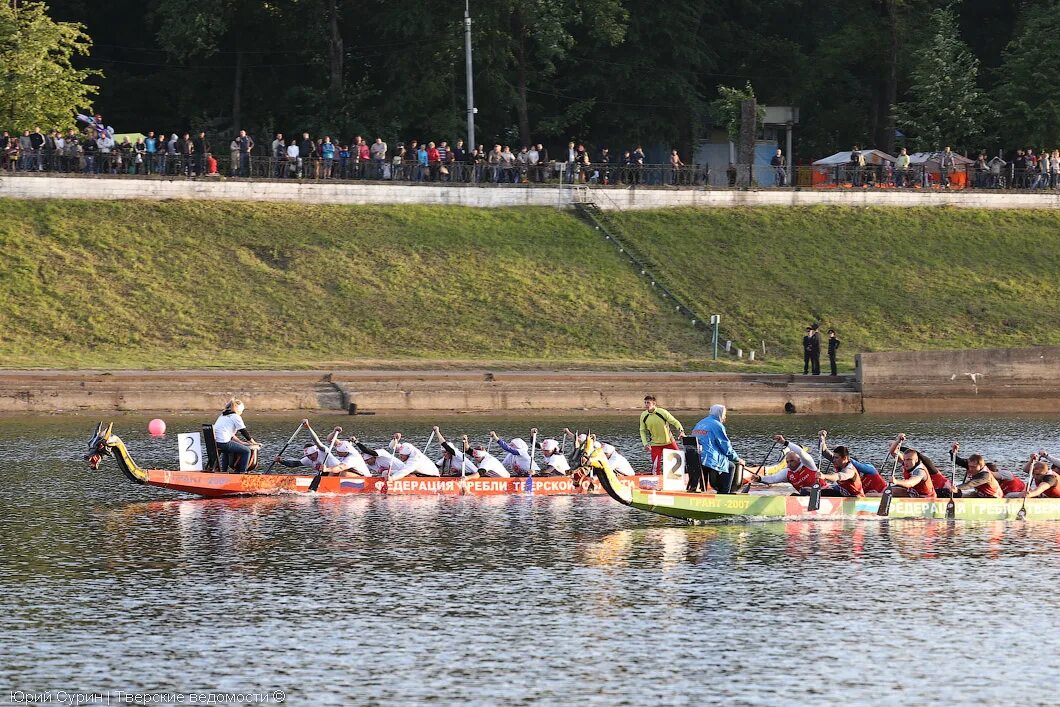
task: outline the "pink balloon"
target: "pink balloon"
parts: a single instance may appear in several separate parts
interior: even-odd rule
[[[151,435],[156,437],[165,435],[166,423],[161,419],[156,418],[150,421],[148,425],[148,430]]]

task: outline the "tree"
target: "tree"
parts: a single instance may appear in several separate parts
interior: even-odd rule
[[[1056,84],[1052,69],[1060,63],[1060,45],[1051,39],[1060,33],[1060,7],[1054,0],[1035,6],[1028,6],[1020,19],[1020,30],[1004,51],[1001,65],[997,73],[999,81],[992,94],[1003,115],[1001,135],[1009,146],[1041,146],[1056,145],[1060,140],[1060,88]]]
[[[959,37],[956,16],[951,8],[935,10],[931,16],[931,34],[925,45],[915,52],[908,100],[895,107],[898,124],[904,129],[915,147],[936,150],[946,145],[974,148],[982,137],[984,124],[992,112],[987,104],[985,94],[977,85],[979,61]]]
[[[5,127],[23,130],[41,126],[64,128],[73,127],[75,110],[88,107],[98,90],[97,86],[87,83],[93,77],[102,77],[102,72],[95,70],[74,68],[72,58],[76,55],[88,55],[92,42],[80,23],[54,22],[48,14],[48,7],[41,2],[13,3],[4,2],[0,7],[0,62],[5,79],[0,83],[0,114]]]
[[[740,89],[721,85],[717,87],[719,98],[710,103],[710,111],[715,123],[725,127],[730,140],[734,143],[738,143],[741,129],[741,102],[748,100],[756,100],[753,88],[749,80],[744,89]],[[765,109],[761,106],[756,106],[757,121],[760,125],[765,117]]]

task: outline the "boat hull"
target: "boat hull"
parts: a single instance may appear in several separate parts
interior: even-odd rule
[[[748,494],[694,494],[629,488],[627,506],[671,517],[691,521],[748,518],[809,519],[878,518],[879,497],[852,498],[821,498],[819,510],[808,511],[808,496],[771,496]],[[1015,519],[1023,504],[1023,499],[998,499],[956,498],[955,502],[955,518],[959,520],[998,520]],[[892,500],[888,518],[896,519],[945,519],[948,498],[928,499],[896,498]],[[1026,520],[1060,520],[1060,499],[1033,498],[1026,501]]]
[[[458,477],[407,477],[392,481],[379,477],[346,477],[324,476],[315,493],[332,494],[364,494],[452,496],[468,495],[475,496],[531,495],[540,496],[579,495],[599,495],[605,493],[598,482],[589,490],[575,487],[570,477],[492,478],[462,479]],[[230,474],[152,469],[145,471],[144,484],[207,497],[214,497],[287,493],[308,493],[314,475],[266,474]],[[659,477],[650,475],[619,477],[619,484],[647,490],[655,486]]]

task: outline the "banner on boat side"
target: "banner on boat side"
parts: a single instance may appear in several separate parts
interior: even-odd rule
[[[178,434],[179,464],[180,471],[203,471],[203,460],[201,435],[198,431],[192,433],[184,433]]]
[[[662,459],[662,476],[661,491],[684,491],[687,487],[687,482],[685,468],[685,449],[664,449]]]

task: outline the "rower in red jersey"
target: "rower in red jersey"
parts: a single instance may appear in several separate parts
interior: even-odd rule
[[[1031,454],[1031,460],[1032,488],[1025,493],[1027,498],[1039,497],[1060,499],[1060,460],[1051,457],[1043,451],[1038,454]]]
[[[986,467],[1001,486],[1003,495],[1007,497],[1022,497],[1026,487],[1024,481],[1010,471],[1000,469],[996,462],[986,462]],[[958,467],[968,470],[968,458],[961,457],[958,453],[960,448],[959,443],[953,442],[951,446],[951,458]],[[966,470],[965,481],[967,481],[969,475]]]
[[[984,457],[979,454],[973,454],[967,458],[968,477],[964,483],[956,486],[954,495],[960,497],[993,498],[998,499],[1002,498],[1004,494],[1000,484],[987,467]]]
[[[901,445],[906,438],[904,433],[899,435],[896,443],[892,444],[889,456],[901,455],[902,478],[893,479],[893,493],[895,497],[929,498],[933,499],[937,497],[936,490],[929,469],[922,456],[918,451]]]
[[[918,463],[923,466],[930,480],[935,493],[930,497],[935,497],[940,493],[948,495],[949,490],[951,486],[949,478],[939,470],[932,460],[926,455],[919,451],[908,447],[902,444],[906,438],[906,434],[902,433],[898,437],[899,449],[903,455],[908,451],[914,452],[918,460]],[[895,454],[892,449],[891,455]]]
[[[820,483],[820,476],[815,462],[809,454],[800,446],[793,442],[789,442],[781,435],[777,435],[773,437],[777,443],[786,446],[788,450],[785,456],[786,466],[777,473],[766,476],[752,475],[752,481],[759,481],[767,485],[788,482],[795,490],[794,495],[807,495],[813,485]]]
[[[822,456],[833,464],[834,473],[822,473],[821,478],[827,481],[835,482],[837,486],[822,490],[822,496],[860,496],[882,493],[887,485],[873,465],[861,462],[851,456],[847,446],[837,446],[834,451],[829,450],[826,442],[827,430],[820,430],[819,435]]]

